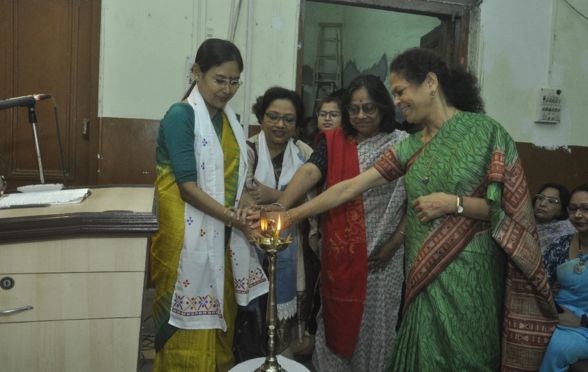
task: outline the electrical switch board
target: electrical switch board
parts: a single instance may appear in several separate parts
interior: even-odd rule
[[[539,90],[537,119],[534,121],[538,123],[556,124],[560,122],[561,106],[562,101],[561,96],[562,91],[560,89],[546,88],[540,88]]]

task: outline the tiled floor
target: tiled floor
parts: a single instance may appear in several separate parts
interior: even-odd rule
[[[141,351],[139,363],[139,372],[151,372],[153,367],[153,363],[155,355],[154,346],[154,326],[151,314],[151,309],[154,293],[154,289],[147,289],[144,294],[143,303],[143,313],[142,336]],[[316,372],[312,366],[310,357],[303,360],[297,360],[312,372]]]

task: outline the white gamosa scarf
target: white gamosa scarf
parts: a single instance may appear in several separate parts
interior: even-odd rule
[[[305,286],[303,253],[299,242],[301,241],[299,236],[297,226],[293,225],[288,230],[293,238],[292,242],[284,251],[277,253],[276,265],[277,313],[278,319],[287,319],[292,317],[297,313],[296,291],[303,291]],[[262,130],[258,136],[258,158],[254,176],[256,180],[268,187],[283,191],[298,169],[304,164],[305,160],[300,150],[296,145],[293,139],[289,139],[283,157],[280,178],[276,183],[274,168],[264,132]]]
[[[232,228],[230,250],[225,252],[225,227],[224,222],[208,215],[186,203],[184,215],[185,230],[183,247],[178,268],[176,285],[172,300],[169,324],[182,329],[221,329],[226,331],[227,326],[223,312],[224,296],[224,284],[234,285],[237,304],[245,306],[252,300],[268,291],[269,283],[261,267],[256,253],[240,230]],[[224,205],[225,196],[224,177],[224,160],[222,148],[203,99],[195,86],[188,98],[188,102],[194,110],[195,116],[194,132],[195,136],[194,148],[197,165],[197,183],[200,188],[218,202]],[[235,204],[237,205],[244,186],[247,167],[247,153],[245,135],[234,113],[227,105],[224,109],[240,148],[240,160],[237,198]],[[230,254],[234,279],[233,283],[224,283],[225,267],[225,253]]]

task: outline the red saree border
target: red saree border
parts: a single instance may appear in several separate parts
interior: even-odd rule
[[[493,234],[494,238],[509,257],[507,272],[502,335],[502,371],[535,371],[539,369],[550,339],[558,321],[557,313],[551,291],[548,284],[545,270],[542,263],[530,197],[521,161],[517,156],[510,166],[506,165],[504,152],[496,150],[492,155],[489,177],[496,182],[502,182],[503,187],[501,205],[505,213],[497,224]]]
[[[432,232],[424,242],[406,279],[406,291],[402,313],[404,315],[408,307],[420,292],[430,284],[463,250],[475,235],[480,233],[489,229],[489,223],[485,221],[476,220],[462,216],[450,216]],[[472,195],[474,197],[478,197],[482,196],[487,185],[485,182],[478,186]]]
[[[389,181],[392,181],[400,177],[404,176],[405,172],[399,160],[393,147],[391,147],[375,162],[374,167],[381,175]]]

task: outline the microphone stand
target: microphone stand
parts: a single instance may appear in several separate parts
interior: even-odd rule
[[[36,129],[37,117],[35,109],[35,102],[27,107],[28,109],[28,113],[29,121],[32,127],[34,141],[37,159],[40,177],[41,184],[45,184],[40,148]]]

